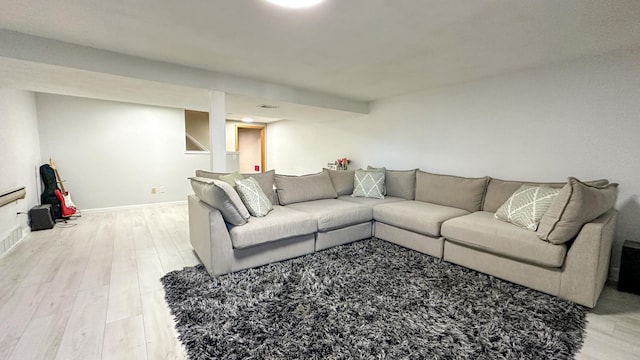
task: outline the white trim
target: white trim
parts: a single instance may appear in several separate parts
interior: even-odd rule
[[[201,143],[194,137],[188,132],[185,131],[186,138],[193,142],[193,143],[200,149],[195,151],[204,151],[208,152],[209,150],[208,148]],[[189,151],[191,150],[186,150]]]
[[[204,151],[190,150],[186,150],[184,153],[184,154],[189,155],[209,155],[210,153],[210,151]]]
[[[121,210],[128,210],[146,208],[163,207],[167,206],[186,205],[188,200],[180,200],[182,201],[165,202],[144,204],[128,205],[112,207],[101,208],[87,209],[83,209],[81,213],[94,213],[107,212]]]
[[[27,236],[28,232],[19,225],[15,225],[15,226],[1,235],[0,240],[0,258],[16,247],[16,245],[22,241]]]

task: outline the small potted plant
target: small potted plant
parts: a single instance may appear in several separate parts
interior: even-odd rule
[[[341,158],[336,160],[335,163],[337,170],[347,170],[350,162],[350,160],[345,157],[346,158]]]

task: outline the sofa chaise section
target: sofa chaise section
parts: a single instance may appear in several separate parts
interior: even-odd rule
[[[555,245],[525,236],[516,236],[508,240],[504,238],[500,239],[500,230],[493,226],[487,226],[489,222],[500,225],[498,220],[486,217],[487,212],[473,218],[469,216],[454,219],[445,223],[442,230],[445,241],[444,260],[457,264],[544,292],[564,298],[589,307],[594,307],[607,278],[611,248],[617,215],[617,211],[610,210],[595,220],[585,225],[577,237],[568,245]],[[475,235],[467,228],[463,229],[464,224],[485,227],[477,230]],[[547,247],[557,247],[557,250],[538,248],[530,243],[536,241]],[[495,231],[493,239],[490,228]],[[566,252],[565,257],[560,256]],[[486,241],[477,240],[482,238]]]
[[[442,235],[449,241],[482,251],[493,253],[501,256],[530,264],[553,268],[558,268],[563,265],[567,251],[566,243],[557,245],[540,240],[534,232],[494,219],[494,213],[479,211],[468,215],[455,218],[445,222],[442,227]]]
[[[444,260],[457,264],[591,307],[595,306],[607,278],[611,247],[613,242],[617,213],[613,208],[618,184],[611,184],[605,179],[583,183],[571,177],[567,183],[531,183],[490,179],[483,203],[483,210],[446,221],[442,227],[442,234],[445,239]],[[541,219],[540,224],[545,224],[545,230],[564,231],[546,240],[544,230],[531,231],[496,219],[494,215],[518,188],[524,185],[533,185],[559,189],[559,193]],[[567,228],[574,228],[574,232],[566,232]]]

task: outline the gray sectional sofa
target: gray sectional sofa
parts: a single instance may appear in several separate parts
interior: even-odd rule
[[[299,256],[342,244],[375,237],[482,272],[590,307],[595,305],[606,280],[617,214],[613,207],[618,186],[603,180],[584,183],[572,178],[566,183],[537,184],[489,178],[468,178],[428,173],[416,169],[404,171],[384,170],[384,198],[353,197],[354,185],[354,171],[325,170],[321,173],[302,176],[277,175],[273,171],[247,175],[255,178],[273,205],[273,210],[264,217],[250,217],[246,222],[233,216],[236,209],[232,202],[221,203],[219,197],[230,191],[218,179],[222,174],[198,170],[191,182],[196,194],[188,197],[190,237],[194,250],[211,275],[220,275]],[[540,185],[560,190],[543,216],[536,232],[495,219],[494,213],[524,184]]]

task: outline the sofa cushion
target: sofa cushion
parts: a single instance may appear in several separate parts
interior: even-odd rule
[[[579,232],[583,225],[595,219],[610,209],[615,205],[618,190],[617,188],[618,184],[610,184],[603,186],[592,186],[579,181],[575,178],[569,178],[567,183],[560,192],[540,221],[537,234],[540,239],[546,240],[554,244],[562,244],[574,238]]]
[[[229,234],[234,248],[241,249],[257,245],[297,236],[312,234],[317,231],[317,220],[308,214],[296,211],[282,206],[274,205],[272,210],[266,217],[252,217],[250,221],[244,226],[231,226],[229,229]]]
[[[567,182],[531,182],[513,181],[490,178],[484,200],[482,210],[490,212],[496,212],[499,207],[519,188],[523,185],[539,186],[542,185],[559,189],[563,187]],[[608,184],[608,180],[604,179],[588,181],[587,184],[598,186],[602,186]]]
[[[408,200],[415,200],[416,171],[419,169],[405,170],[388,170],[384,167],[375,168],[377,167],[368,166],[367,170],[380,171],[385,171],[385,188],[384,195],[386,196],[399,197]]]
[[[554,199],[559,193],[560,189],[555,189],[545,186],[522,185],[519,189],[515,191],[495,213],[495,218],[499,220],[508,222],[525,229],[533,231],[537,229],[540,220],[545,212],[549,207]]]
[[[447,175],[434,174],[417,170],[416,177],[416,189],[415,200],[459,208],[471,212],[480,210],[489,177],[475,178],[469,178]]]
[[[537,238],[536,233],[495,219],[492,212],[479,211],[468,215],[448,220],[442,226],[442,234],[446,240],[491,253],[532,264],[557,268],[563,265],[567,250],[566,245],[556,245],[541,241]]]
[[[384,199],[385,177],[385,172],[379,171],[367,171],[359,169],[355,171],[353,197],[362,197],[369,198]]]
[[[331,182],[330,175],[326,172],[319,173],[300,176],[293,176],[276,174],[275,179],[275,183],[279,200],[281,205],[287,205],[301,202],[325,199],[334,199],[338,196]]]
[[[233,173],[222,175],[219,176],[219,180],[226,182],[235,188],[236,186],[236,180],[241,180],[245,179],[245,177],[237,172],[233,172]]]
[[[421,234],[436,237],[440,236],[442,223],[447,220],[456,217],[465,215],[470,212],[462,209],[418,201],[403,201],[378,205],[373,208],[373,217],[377,221]]]
[[[386,196],[399,197],[408,200],[415,200],[416,176],[417,169],[412,170],[386,170],[385,174],[386,192]]]
[[[288,207],[309,214],[317,219],[318,231],[326,231],[367,222],[372,220],[372,208],[368,206],[336,199],[319,200],[303,202],[287,206]]]
[[[240,197],[251,215],[257,217],[262,217],[267,215],[272,209],[272,205],[271,203],[260,187],[258,183],[254,178],[251,177],[246,179],[236,180],[236,189]]]
[[[249,212],[243,203],[238,194],[230,185],[222,181],[208,178],[196,177],[192,177],[190,180],[192,188],[195,194],[200,200],[217,209],[221,212],[223,219],[227,222],[234,225],[242,225],[246,224],[250,216]]]
[[[380,204],[396,202],[407,201],[407,200],[397,197],[385,196],[384,199],[369,198],[359,197],[353,197],[349,195],[345,195],[343,196],[339,196],[338,199],[341,200],[359,204],[368,206],[373,207]]]
[[[339,170],[323,169],[324,172],[328,172],[333,186],[338,195],[338,196],[345,195],[351,195],[353,192],[354,182],[355,170]]]
[[[265,194],[273,204],[278,204],[275,200],[274,191],[274,183],[275,171],[271,170],[266,172],[260,173],[241,173],[245,178],[252,177],[256,179]],[[229,173],[219,173],[211,172],[203,170],[196,170],[196,176],[201,177],[210,178],[218,180],[221,175],[226,175]]]

